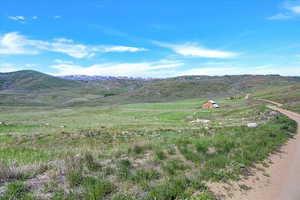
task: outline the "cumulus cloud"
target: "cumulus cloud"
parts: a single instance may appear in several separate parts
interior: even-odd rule
[[[200,46],[196,43],[173,44],[157,42],[152,42],[155,44],[159,46],[168,48],[172,50],[178,54],[185,56],[199,57],[208,58],[232,58],[237,56],[238,54],[234,52],[217,50],[209,49],[202,46]]]
[[[285,1],[281,7],[281,8],[283,11],[282,12],[269,17],[267,17],[267,19],[272,20],[284,20],[293,18],[298,17],[300,16],[300,1]]]
[[[288,6],[285,8],[296,14],[300,14],[300,2],[299,5],[289,6]]]
[[[30,45],[28,43],[30,42],[26,37],[15,32],[10,32],[12,33],[8,33],[2,36],[0,36],[0,54],[37,54],[39,50],[31,48],[27,47]]]
[[[96,53],[119,52],[133,52],[144,51],[147,49],[134,47],[124,46],[113,46],[95,45],[91,45],[77,44],[72,40],[64,38],[58,38],[51,41],[33,40],[29,39],[26,37],[16,32],[11,32],[4,35],[0,36],[0,54],[36,54],[42,52],[40,51],[45,51],[61,53],[66,54],[72,57],[77,58],[85,58],[93,56]]]
[[[179,61],[160,60],[160,61],[151,62],[129,63],[108,63],[96,64],[89,66],[83,66],[72,64],[63,63],[55,65],[49,66],[57,71],[54,75],[92,75],[115,76],[120,76],[143,77],[162,77],[174,75],[173,69],[183,66],[184,64],[183,62]]]

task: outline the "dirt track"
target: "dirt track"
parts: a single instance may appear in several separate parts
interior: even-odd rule
[[[209,185],[210,189],[221,199],[228,200],[300,200],[300,114],[295,113],[278,107],[283,105],[272,101],[276,106],[268,106],[269,108],[280,112],[295,120],[298,124],[298,129],[294,139],[291,139],[282,147],[280,152],[272,155],[267,159],[272,163],[269,168],[265,168],[261,165],[257,165],[258,168],[264,168],[264,171],[254,169],[254,175],[242,180],[238,182],[231,181],[228,185],[213,183]],[[244,190],[240,188],[241,185],[245,185],[251,188],[250,190]],[[271,100],[265,102],[271,103]]]
[[[263,176],[259,177],[259,181],[253,181],[254,177],[247,181],[255,185],[251,185],[252,189],[245,195],[238,195],[232,199],[249,200],[300,200],[300,128],[299,130],[300,122],[300,115],[284,109],[274,106],[268,106],[272,109],[280,112],[297,121],[298,125],[297,136],[296,134],[295,139],[290,140],[282,149],[282,153],[278,154],[272,155],[270,159],[273,163],[270,168],[266,168],[266,173],[270,175],[270,177],[265,177]],[[255,178],[258,179],[258,177]]]

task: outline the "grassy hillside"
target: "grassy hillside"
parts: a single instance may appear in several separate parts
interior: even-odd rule
[[[33,71],[21,71],[17,72],[0,74],[0,105],[5,106],[15,106],[19,105],[26,106],[90,106],[148,102],[164,102],[194,98],[213,98],[235,96],[242,96],[248,93],[267,92],[267,91],[284,89],[291,86],[296,86],[300,84],[300,78],[284,77],[274,75],[262,76],[245,75],[235,76],[187,76],[163,79],[143,80],[136,80],[120,79],[93,81],[80,81],[66,80]]]
[[[0,90],[25,90],[29,91],[45,89],[67,88],[72,88],[80,86],[80,83],[76,81],[65,80],[48,75],[39,72],[28,70],[23,70],[25,71],[20,71],[8,73],[0,73]]]
[[[25,70],[27,71],[22,71],[7,73],[0,73],[0,105],[5,106],[63,106],[86,105],[96,105],[104,103],[110,103],[109,97],[126,93],[141,87],[145,81],[139,80],[121,80],[89,81],[90,82],[82,81],[66,80],[38,72]]]
[[[288,77],[284,77],[273,75],[264,76],[246,75],[241,75],[237,76],[218,76],[214,77],[210,76],[188,76],[157,80],[152,81],[140,88],[131,92],[122,95],[122,100],[129,102],[150,102],[171,101],[189,98],[204,98],[202,97],[210,98],[238,96],[248,93],[254,93],[261,91],[269,90],[271,88],[280,88],[286,86],[295,85],[300,84],[299,79]]]
[[[283,104],[285,108],[292,110],[296,112],[300,113],[300,84],[293,84],[283,87],[275,87],[268,90],[265,90],[257,93],[256,96],[259,98],[263,98],[272,100]]]

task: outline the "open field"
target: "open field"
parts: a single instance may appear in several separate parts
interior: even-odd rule
[[[296,129],[295,122],[279,114],[273,115],[262,103],[240,99],[229,100],[217,99],[221,109],[206,110],[201,108],[201,103],[208,99],[193,99],[168,103],[154,103],[132,104],[113,106],[52,108],[22,107],[1,107],[0,121],[4,122],[0,127],[0,155],[1,159],[0,178],[1,183],[0,187],[1,199],[152,199],[217,199],[207,186],[207,182],[225,182],[231,180],[237,180],[249,175],[249,169],[254,163],[263,162],[271,153],[275,151],[292,136]],[[249,129],[246,125],[250,122],[258,122],[258,127]]]

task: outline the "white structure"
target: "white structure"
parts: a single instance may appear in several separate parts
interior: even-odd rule
[[[213,106],[215,108],[220,108],[220,106],[218,104],[214,103]]]
[[[207,102],[214,104],[216,104],[216,102],[212,100],[210,100]]]

